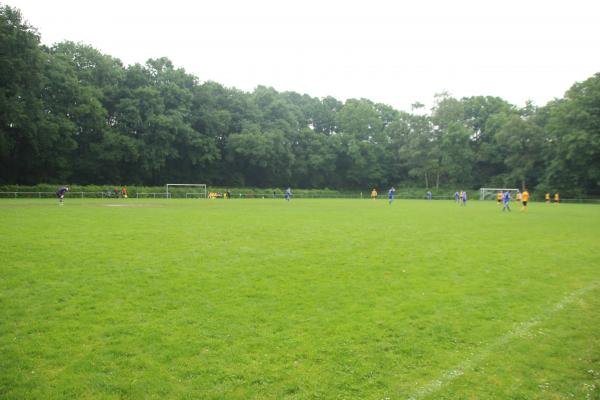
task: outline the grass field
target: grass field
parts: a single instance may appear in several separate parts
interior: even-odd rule
[[[465,209],[447,201],[397,201],[391,206],[380,200],[213,200],[67,200],[64,208],[49,200],[0,200],[0,398],[5,399],[151,399],[600,399],[600,206],[532,204],[528,213],[503,214],[495,203],[471,201]]]

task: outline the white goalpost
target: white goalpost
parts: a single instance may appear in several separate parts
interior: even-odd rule
[[[495,200],[498,192],[501,191],[504,193],[505,191],[509,191],[510,194],[512,199],[516,199],[516,195],[519,190],[514,188],[480,188],[480,195],[479,199],[482,200]]]
[[[193,197],[196,198],[207,198],[207,184],[166,184],[166,197],[171,198],[173,192],[169,190],[175,187],[181,187],[198,188],[193,192],[190,191],[185,193],[185,198]]]

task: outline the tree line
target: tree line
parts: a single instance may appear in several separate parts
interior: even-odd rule
[[[85,44],[66,41],[49,47],[41,44],[39,32],[25,21],[18,9],[0,5],[0,184],[33,184],[41,182],[66,182],[84,184],[125,184],[161,185],[168,182],[193,182],[233,186],[323,188],[349,189],[409,185],[431,188],[454,185],[470,189],[485,186],[519,187],[577,195],[600,195],[600,73],[573,85],[562,97],[540,107],[528,102],[522,109],[498,97],[476,96],[457,99],[446,93],[436,95],[434,108],[428,110],[416,102],[409,113],[366,99],[349,99],[343,102],[332,97],[318,98],[293,92],[279,92],[263,85],[248,93],[210,81],[202,82],[166,58],[150,59],[144,64],[128,65]]]

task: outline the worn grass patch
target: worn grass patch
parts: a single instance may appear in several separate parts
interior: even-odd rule
[[[126,207],[105,207],[116,202],[67,199],[64,208],[49,200],[0,200],[0,399],[103,398],[301,399],[318,398],[374,399],[503,398],[526,399],[599,398],[600,378],[600,206],[532,204],[528,213],[503,214],[493,202],[472,202],[464,209],[450,202],[398,201],[391,206],[380,200],[228,200],[122,200]]]

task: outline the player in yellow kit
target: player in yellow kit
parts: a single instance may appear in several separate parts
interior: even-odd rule
[[[498,191],[497,196],[497,205],[500,206],[502,205],[503,198],[503,194],[502,191]]]
[[[560,201],[560,197],[558,192],[557,191],[554,195],[554,203],[558,205]]]
[[[527,206],[529,198],[529,194],[527,189],[524,189],[524,190],[522,194],[522,204],[523,206],[521,210],[527,212]]]
[[[376,189],[374,188],[371,193],[371,196],[372,200],[376,200],[378,194],[377,193]]]
[[[547,205],[551,204],[550,203],[550,194],[548,191],[545,195],[545,200]]]

